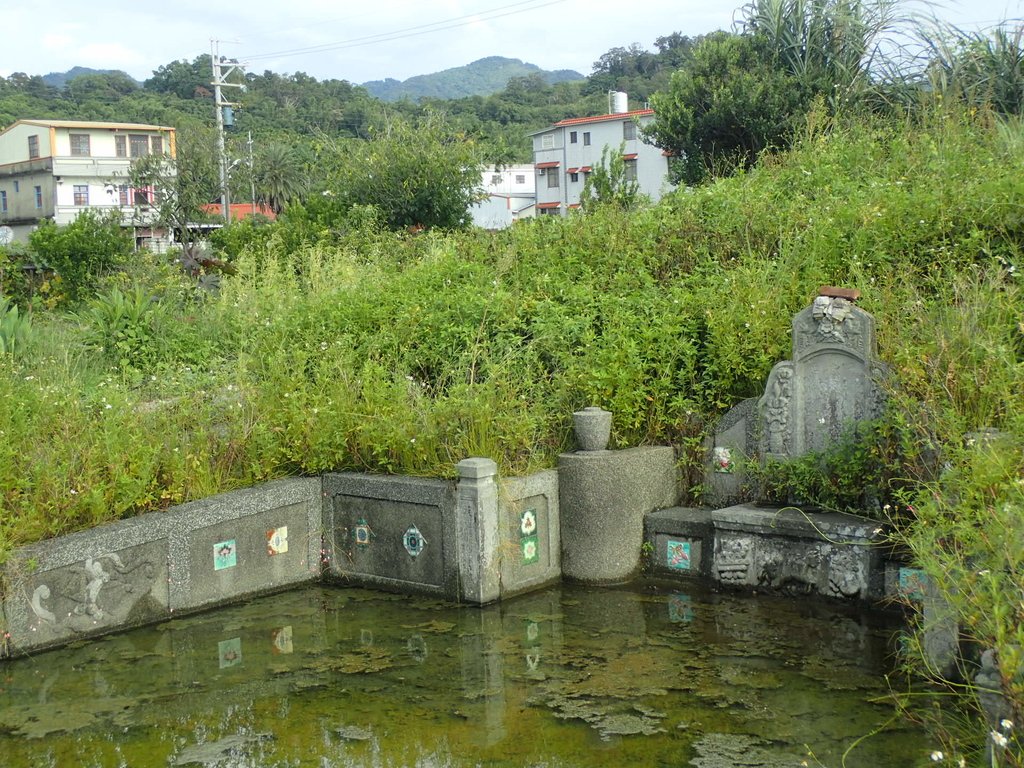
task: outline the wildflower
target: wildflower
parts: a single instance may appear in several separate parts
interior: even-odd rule
[[[944,754],[942,751],[936,750],[931,753],[930,757],[932,761],[937,762],[941,762],[944,758]]]
[[[1007,719],[1003,719],[1000,723],[1000,727],[1005,731],[1009,731],[1013,729],[1013,722]]]
[[[991,731],[990,735],[994,744],[1001,748],[1006,747],[1008,743],[1008,740],[1006,736],[996,731]]]
[[[110,403],[106,403],[104,406],[105,409],[111,409],[112,407],[112,405]]]

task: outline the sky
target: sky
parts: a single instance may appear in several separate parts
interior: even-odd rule
[[[573,69],[587,76],[600,56],[612,48],[636,44],[653,51],[656,38],[678,31],[689,37],[719,29],[731,29],[743,0],[646,0],[635,4],[618,0],[380,0],[359,3],[329,0],[247,0],[243,3],[218,3],[207,0],[177,0],[173,4],[115,0],[92,4],[78,0],[36,0],[31,3],[6,3],[0,10],[0,77],[19,72],[35,75],[66,71],[74,66],[121,70],[142,81],[160,66],[180,59],[189,60],[211,51],[214,39],[220,54],[241,61],[250,72],[305,73],[319,79],[343,79],[355,83],[388,78],[402,79],[464,65],[489,55],[517,58],[548,70]],[[1024,19],[1024,0],[949,0],[929,5],[931,15],[965,29],[983,29],[1004,20]]]

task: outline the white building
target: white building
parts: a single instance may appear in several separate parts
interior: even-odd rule
[[[586,176],[595,167],[600,165],[605,146],[616,153],[622,146],[626,177],[637,181],[641,193],[656,201],[673,188],[668,179],[668,157],[661,149],[642,141],[640,127],[653,120],[654,111],[647,108],[629,111],[626,93],[614,93],[612,112],[606,115],[562,120],[546,129],[532,133],[534,161],[537,179],[537,215],[565,215],[568,210],[578,207]]]
[[[499,168],[491,167],[482,170],[481,189],[486,198],[470,208],[474,225],[488,229],[499,229],[507,227],[519,219],[533,216],[536,193],[536,182],[535,169],[532,164]]]
[[[20,120],[0,132],[0,224],[12,228],[15,240],[24,241],[41,220],[51,219],[58,224],[69,224],[84,210],[118,211],[125,226],[133,230],[137,246],[160,250],[171,241],[167,231],[153,228],[154,215],[151,209],[157,193],[153,188],[134,189],[128,185],[128,173],[133,159],[152,154],[175,156],[175,130],[169,127],[143,124],[57,120]]]

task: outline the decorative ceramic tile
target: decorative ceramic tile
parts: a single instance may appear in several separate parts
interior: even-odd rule
[[[422,551],[427,543],[425,539],[415,525],[409,527],[403,536],[403,543],[406,550],[411,557],[417,557]]]
[[[232,539],[214,544],[214,567],[215,571],[231,568],[237,566],[237,549],[236,540]]]
[[[529,536],[521,539],[522,561],[524,565],[532,564],[539,561],[539,549],[537,536]]]
[[[355,546],[361,550],[367,549],[375,535],[365,519],[361,517],[352,530],[352,534]]]
[[[666,547],[666,564],[668,568],[676,570],[689,570],[691,567],[691,541],[680,541],[668,540]]]
[[[731,449],[727,447],[715,447],[713,450],[713,457],[712,459],[714,471],[718,473],[724,473],[729,474],[733,473],[735,469]]]
[[[288,529],[286,525],[281,527],[267,531],[267,551],[269,556],[273,556],[286,553],[288,552]]]
[[[241,643],[240,636],[232,639],[219,642],[218,647],[219,667],[222,669],[232,667],[241,664],[242,660]]]
[[[925,596],[927,585],[927,576],[923,570],[911,568],[899,568],[899,593],[911,601],[922,601]]]
[[[668,603],[668,612],[669,620],[674,623],[689,623],[693,621],[694,617],[694,612],[691,599],[689,595],[681,593],[676,593],[669,596]]]
[[[521,536],[531,536],[537,532],[537,513],[535,509],[531,508],[526,510],[521,514],[520,523],[520,528]]]
[[[289,654],[293,653],[293,630],[290,625],[274,630],[272,634],[272,651],[274,655],[283,654]]]

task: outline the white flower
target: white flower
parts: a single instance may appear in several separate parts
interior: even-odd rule
[[[1009,731],[1013,729],[1013,722],[1007,719],[1003,719],[1000,723],[1000,727],[1005,731]]]
[[[931,753],[930,757],[932,761],[937,762],[941,762],[944,758],[944,754],[942,751],[936,750]]]
[[[996,731],[992,731],[990,735],[994,744],[999,747],[1006,747],[1008,743],[1008,740],[1006,736]]]

